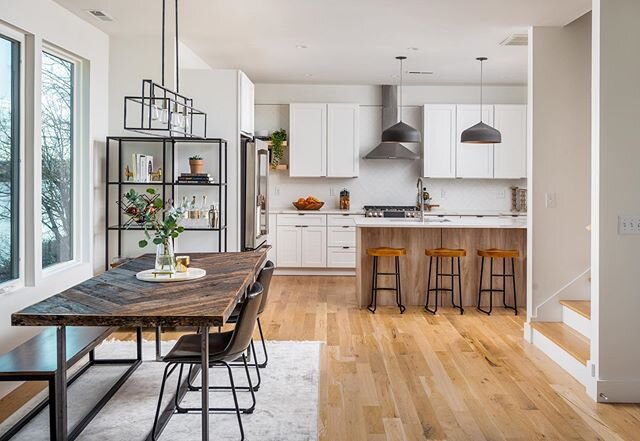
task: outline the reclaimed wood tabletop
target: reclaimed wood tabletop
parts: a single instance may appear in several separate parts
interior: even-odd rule
[[[175,326],[222,326],[254,279],[266,259],[267,248],[255,252],[199,253],[191,255],[191,266],[207,270],[206,276],[198,280],[164,283],[151,283],[138,280],[135,273],[154,267],[155,255],[145,255],[132,260],[117,268],[99,275],[17,312],[12,315],[12,325],[17,326],[128,326],[136,327]]]

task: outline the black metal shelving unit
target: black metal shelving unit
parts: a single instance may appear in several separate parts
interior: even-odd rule
[[[133,186],[161,187],[161,195],[163,202],[169,198],[175,201],[176,187],[208,187],[217,188],[217,192],[219,208],[220,224],[219,228],[201,227],[185,227],[185,231],[211,232],[217,234],[217,252],[227,252],[228,237],[227,209],[228,201],[227,178],[227,141],[220,138],[171,138],[149,137],[111,136],[106,138],[106,157],[105,161],[106,191],[105,217],[106,221],[105,232],[105,270],[109,270],[110,262],[110,236],[111,232],[117,232],[117,255],[121,257],[122,249],[122,231],[142,231],[142,228],[134,225],[124,226],[122,209],[117,208],[117,221],[116,225],[110,225],[110,208],[116,207],[116,201],[110,198],[111,188],[117,187],[118,201],[123,197],[123,188]],[[189,143],[208,144],[217,149],[218,157],[218,169],[212,172],[218,176],[218,183],[183,183],[177,182],[175,162],[176,148],[182,148],[181,144],[191,144]],[[155,144],[161,149],[162,167],[162,177],[161,181],[139,182],[125,180],[123,174],[125,163],[123,159],[123,146],[127,143],[140,143]],[[113,179],[109,172],[109,165],[113,155],[112,150],[116,150],[117,161],[118,165],[117,179]]]

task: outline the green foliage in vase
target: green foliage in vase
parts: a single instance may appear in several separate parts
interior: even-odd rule
[[[184,230],[184,227],[180,225],[180,221],[188,208],[188,204],[183,204],[177,207],[165,208],[164,203],[158,196],[156,190],[152,188],[148,188],[145,193],[138,193],[134,188],[124,194],[123,209],[126,214],[139,225],[143,227],[145,235],[147,239],[138,241],[139,247],[143,248],[148,245],[148,240],[151,240],[155,245],[168,244],[169,240],[177,238]]]
[[[271,142],[271,149],[272,155],[271,162],[273,166],[277,166],[282,160],[284,156],[284,148],[283,144],[287,139],[287,133],[285,129],[281,129],[272,133],[270,138]]]

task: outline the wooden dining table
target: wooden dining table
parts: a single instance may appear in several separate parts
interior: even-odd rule
[[[69,289],[12,314],[12,326],[55,326],[57,330],[57,367],[55,379],[55,398],[49,401],[55,406],[56,441],[68,441],[67,402],[66,326],[101,326],[139,328],[146,327],[199,327],[201,337],[201,366],[208,367],[209,353],[209,328],[224,325],[235,307],[255,280],[259,271],[266,261],[267,248],[251,252],[211,253],[191,254],[191,266],[204,269],[208,273],[203,278],[186,282],[153,283],[141,281],[136,278],[136,273],[153,267],[155,255],[147,255],[134,259],[119,267],[85,281]],[[201,370],[202,440],[209,441],[209,376],[207,367]],[[165,409],[161,426],[165,426],[172,414],[172,409]]]

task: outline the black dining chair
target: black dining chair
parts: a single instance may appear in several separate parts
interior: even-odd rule
[[[207,410],[211,413],[222,412],[236,412],[241,437],[244,441],[244,431],[241,417],[241,413],[252,413],[256,404],[248,366],[246,353],[250,347],[264,290],[260,282],[256,282],[250,289],[242,305],[234,330],[209,334],[209,367],[218,366],[226,367],[229,377],[230,385],[235,407],[221,408],[211,407]],[[158,436],[157,431],[158,421],[161,410],[165,386],[168,379],[176,369],[179,369],[176,391],[174,398],[175,413],[181,414],[193,412],[201,412],[202,408],[180,406],[179,397],[184,367],[186,365],[192,366],[201,364],[201,355],[200,348],[201,334],[189,334],[181,337],[163,359],[166,364],[163,376],[152,432],[152,439],[156,440]],[[240,408],[233,373],[230,363],[239,359],[242,360],[252,399],[251,407]]]

